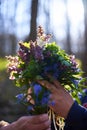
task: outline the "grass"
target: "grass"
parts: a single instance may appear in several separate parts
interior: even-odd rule
[[[4,58],[0,58],[0,71],[2,71],[6,70],[7,62],[8,61]]]

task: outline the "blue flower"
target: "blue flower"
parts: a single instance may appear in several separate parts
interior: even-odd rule
[[[68,85],[70,86],[66,88],[70,91],[72,95],[75,99],[78,99],[78,93],[82,88],[83,87],[79,88],[81,85],[82,83],[82,87],[85,83],[83,82],[86,80],[79,79],[80,75],[82,72],[79,67],[75,59],[75,56],[71,56],[67,54],[64,50],[60,49],[60,47],[54,42],[48,42],[48,40],[50,37],[50,35],[46,35],[42,27],[39,27],[37,31],[37,37],[35,41],[24,42],[20,42],[19,45],[19,49],[17,55],[18,56],[8,56],[7,58],[9,62],[8,67],[8,71],[10,74],[10,79],[15,81],[17,87],[18,85],[20,88],[23,87],[22,91],[23,90],[21,94],[19,94],[16,96],[18,104],[19,103],[23,103],[28,110],[29,111],[35,110],[35,114],[40,114],[44,112],[43,108],[46,111],[50,93],[45,87],[40,85],[41,84],[36,83],[38,79],[42,79],[45,80],[50,81],[53,79],[49,79],[48,75],[51,75],[52,77],[60,82],[65,89],[67,84]],[[54,102],[51,102],[51,105],[55,105]],[[26,86],[27,87],[24,87],[22,86]],[[25,94],[22,93],[26,92],[25,93]],[[75,92],[75,97],[74,95]]]
[[[49,96],[50,92],[39,84],[34,84],[33,86],[35,98],[34,101],[35,99],[35,105],[47,105],[48,104]]]
[[[25,94],[21,93],[21,94],[16,95],[16,98],[18,103],[23,102],[27,102],[27,99],[25,98]]]
[[[41,105],[44,106],[42,105],[47,105],[49,100],[49,98],[47,97],[43,97],[41,101]]]
[[[27,111],[32,111],[33,109],[33,105],[29,105],[27,108]]]
[[[41,85],[37,84],[34,84],[33,89],[34,87],[34,92],[35,96],[38,96],[39,94],[42,90],[42,89]]]

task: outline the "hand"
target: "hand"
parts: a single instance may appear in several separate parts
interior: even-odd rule
[[[66,118],[71,107],[74,102],[73,98],[71,96],[63,87],[64,86],[60,86],[62,85],[56,80],[53,80],[52,83],[49,82],[45,80],[39,80],[38,83],[39,83],[43,86],[50,90],[51,94],[50,97],[50,101],[49,105],[51,109],[53,109],[54,112],[60,116]]]
[[[41,114],[43,115],[31,116],[25,116],[20,118],[16,121],[11,124],[10,124],[7,126],[1,128],[0,130],[51,130],[50,127],[51,123],[50,122],[47,114]]]

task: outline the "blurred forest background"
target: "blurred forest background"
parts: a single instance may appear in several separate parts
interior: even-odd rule
[[[6,71],[6,66],[7,62],[5,58],[6,55],[15,55],[18,48],[18,43],[20,40],[24,41],[35,40],[36,38],[36,30],[37,26],[41,25],[44,29],[46,33],[51,33],[53,36],[54,41],[56,41],[61,48],[65,50],[68,54],[72,54],[76,56],[76,58],[80,61],[82,69],[85,73],[84,75],[87,76],[87,24],[87,0],[0,0],[0,120],[5,120],[11,122],[15,120],[20,116],[24,114],[24,108],[22,108],[22,106],[16,104],[14,99],[15,95],[19,92],[19,88],[16,88],[14,84],[9,80],[9,76]]]

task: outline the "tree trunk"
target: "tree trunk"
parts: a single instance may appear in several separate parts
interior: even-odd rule
[[[68,15],[67,2],[67,0],[64,0],[65,5],[66,9],[65,16],[66,14],[66,46],[67,48],[66,49],[69,55],[70,54],[72,53],[71,48],[71,43],[70,30],[70,21]]]
[[[36,40],[37,30],[37,21],[35,20],[37,20],[38,6],[38,0],[32,0],[31,9],[31,15],[30,28],[30,32],[29,37],[28,37],[25,39],[27,42],[31,40],[34,41]]]
[[[83,0],[84,14],[84,29],[85,27],[84,34],[84,45],[85,45],[84,49],[85,47],[84,52],[82,61],[83,63],[83,69],[85,72],[87,76],[87,62],[86,58],[87,54],[87,0]]]
[[[85,39],[85,53],[87,53],[87,0],[83,0],[84,13],[84,20],[85,32],[84,31]]]

